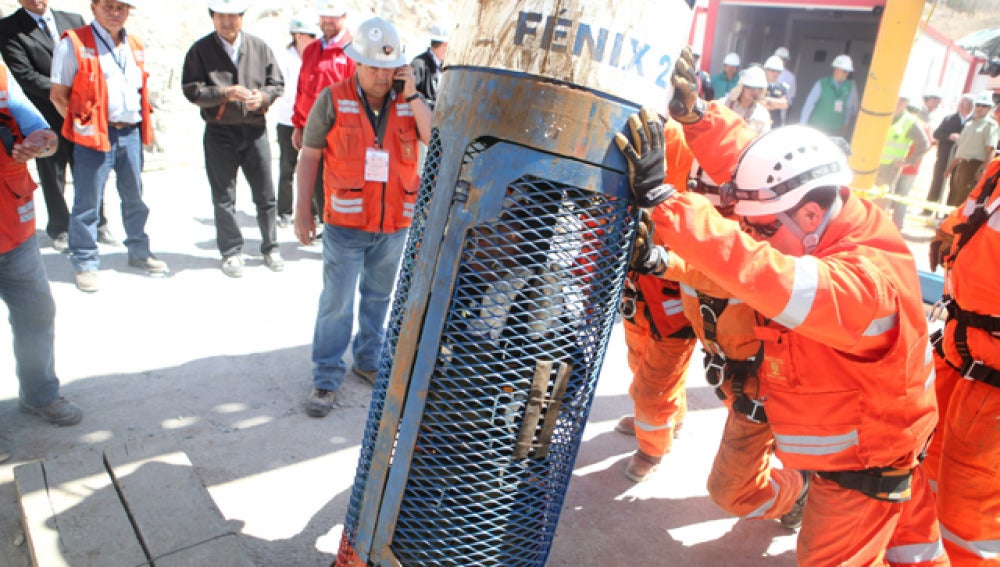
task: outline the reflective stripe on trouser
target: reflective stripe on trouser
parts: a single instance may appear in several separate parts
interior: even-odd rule
[[[731,514],[749,518],[775,519],[790,511],[802,490],[803,480],[798,471],[791,469],[775,469],[771,467],[771,457],[774,441],[770,425],[753,423],[744,416],[733,412],[730,407],[720,444],[707,484],[708,492],[715,503]]]
[[[962,567],[975,566],[1000,566],[1000,431],[1000,389],[981,382],[963,380],[951,367],[937,368],[939,382],[944,375],[955,382],[944,418],[939,421],[938,435],[941,439],[941,459],[938,474],[937,506],[945,545],[953,565]]]
[[[830,565],[859,566],[944,566],[949,564],[942,542],[934,506],[934,496],[920,467],[919,467],[913,471],[911,500],[899,503],[873,499],[856,490],[846,489],[833,482],[814,475],[804,511],[803,524],[798,537],[797,558],[800,566],[826,566]]]
[[[635,405],[636,435],[639,449],[648,455],[655,457],[661,456],[670,451],[675,426],[682,422],[686,413],[685,376],[697,339],[665,339],[657,340],[643,328],[626,322],[624,326],[626,342],[628,349],[628,362],[633,374],[633,380],[629,391]]]

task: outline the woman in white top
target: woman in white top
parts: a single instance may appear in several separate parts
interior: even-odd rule
[[[272,106],[270,114],[276,117],[276,126],[277,138],[280,150],[278,190],[277,200],[278,226],[284,228],[291,225],[294,193],[293,178],[298,158],[298,153],[291,141],[293,131],[292,118],[303,51],[308,44],[315,40],[318,34],[317,26],[300,15],[290,19],[289,30],[292,40],[279,58],[280,69],[285,82],[284,92]]]

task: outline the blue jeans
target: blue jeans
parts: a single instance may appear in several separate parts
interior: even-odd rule
[[[312,356],[314,367],[313,385],[316,389],[337,390],[343,380],[346,369],[343,357],[352,336],[356,290],[360,290],[359,321],[360,328],[352,346],[355,367],[365,371],[376,370],[385,336],[385,323],[400,259],[405,245],[407,229],[388,234],[368,232],[325,224],[323,231],[323,282],[314,334]]]
[[[59,384],[54,367],[54,327],[55,305],[39,250],[36,237],[32,236],[13,250],[0,255],[0,296],[7,305],[13,338],[13,348],[21,399],[32,406],[45,406],[58,396]]]
[[[112,168],[116,174],[126,238],[124,242],[130,259],[142,260],[150,256],[149,239],[144,230],[149,210],[143,201],[141,174],[143,159],[140,128],[136,126],[122,129],[109,127],[110,151],[103,152],[78,145],[74,146],[73,172],[75,196],[71,214],[68,235],[72,262],[77,272],[98,270],[99,262],[97,243],[97,229],[105,186]]]

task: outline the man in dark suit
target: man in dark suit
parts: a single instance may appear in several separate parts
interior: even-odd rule
[[[55,42],[63,31],[86,25],[80,14],[48,9],[49,0],[19,0],[21,8],[0,21],[0,51],[10,72],[22,87],[28,98],[42,114],[53,131],[60,133],[58,150],[53,156],[35,160],[48,214],[47,233],[53,241],[53,247],[63,252],[68,246],[69,211],[64,196],[66,170],[72,159],[72,144],[61,135],[63,119],[50,100],[50,69]],[[119,245],[108,229],[102,203],[98,237],[100,242],[110,245]]]
[[[958,104],[957,112],[946,117],[934,131],[933,136],[937,143],[937,155],[930,188],[925,201],[937,203],[942,195],[946,170],[948,165],[952,158],[952,150],[965,123],[972,115],[974,98],[972,94],[965,93]],[[933,211],[925,211],[924,215],[930,215]]]

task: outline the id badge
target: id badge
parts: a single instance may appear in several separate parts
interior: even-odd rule
[[[834,112],[841,113],[844,111],[844,105],[842,100],[836,100],[834,103],[833,110]]]
[[[389,169],[389,154],[387,151],[374,148],[367,148],[366,152],[365,167],[365,181],[380,182],[384,183],[388,181]]]

